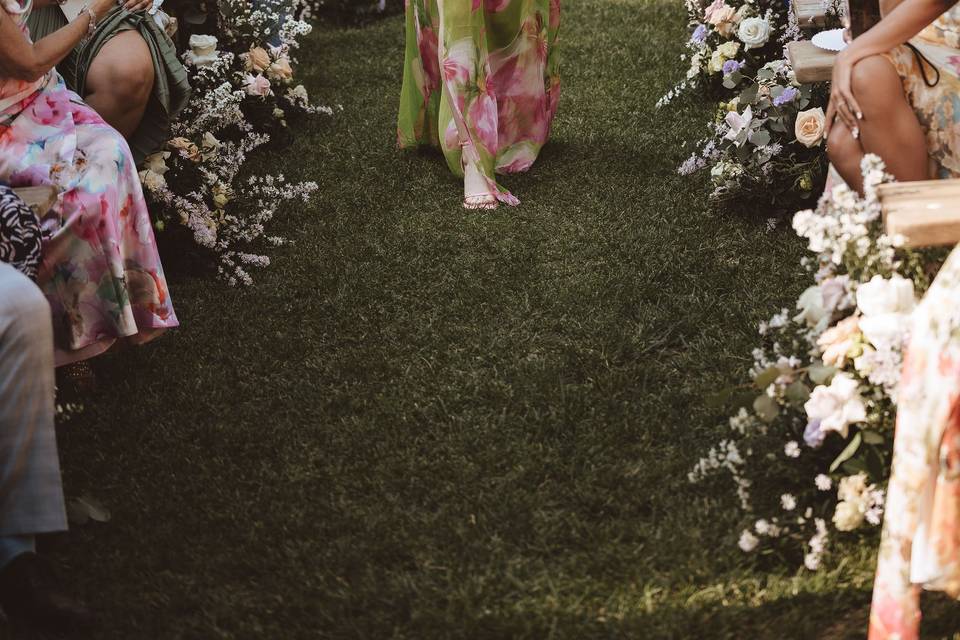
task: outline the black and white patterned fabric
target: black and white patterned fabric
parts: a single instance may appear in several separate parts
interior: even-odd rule
[[[36,215],[16,194],[10,187],[0,184],[0,262],[8,263],[32,279],[36,278],[41,256],[41,237],[40,224]]]

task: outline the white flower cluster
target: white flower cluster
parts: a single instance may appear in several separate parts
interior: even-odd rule
[[[700,459],[688,476],[688,480],[692,483],[697,483],[719,469],[725,469],[731,476],[736,486],[737,493],[741,506],[745,510],[749,508],[749,489],[752,483],[741,475],[741,469],[745,462],[736,443],[730,440],[721,440],[717,446],[710,449],[706,457]]]
[[[884,498],[884,492],[874,484],[868,484],[867,474],[859,473],[852,476],[845,477],[840,480],[837,493],[838,501],[832,520],[836,528],[840,531],[851,531],[860,527],[865,522],[877,527],[882,521]]]
[[[800,294],[795,310],[783,309],[758,327],[764,346],[753,350],[750,395],[743,399],[742,386],[727,391],[725,397],[736,398],[740,406],[729,419],[730,433],[695,466],[689,477],[695,483],[714,473],[727,474],[734,480],[745,516],[757,523],[777,523],[776,536],[766,534],[766,525],[742,530],[737,544],[748,552],[775,539],[804,546],[804,567],[815,571],[821,566],[833,531],[846,533],[882,523],[886,472],[883,466],[892,443],[895,402],[907,329],[917,303],[916,289],[925,288],[929,273],[920,257],[884,235],[876,191],[881,182],[888,179],[879,160],[869,155],[862,164],[866,187],[864,199],[842,186],[825,195],[816,210],[798,213],[793,226],[807,240],[816,257],[802,262],[816,282]],[[759,477],[763,479],[749,501],[741,498]],[[783,467],[784,487],[769,481]],[[809,474],[809,483],[795,483],[798,476]],[[833,516],[814,518],[814,512]]]

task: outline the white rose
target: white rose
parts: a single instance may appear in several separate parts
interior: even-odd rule
[[[825,122],[825,115],[821,107],[799,112],[795,122],[795,134],[797,141],[809,148],[819,145],[823,137]]]
[[[862,523],[865,518],[858,505],[844,501],[838,504],[832,519],[834,524],[839,531],[851,531],[857,529]]]
[[[737,33],[738,38],[744,43],[746,49],[759,48],[763,46],[768,42],[771,32],[771,26],[766,20],[760,17],[744,18],[738,26]]]
[[[868,489],[867,480],[867,476],[863,473],[859,473],[841,479],[838,485],[837,495],[839,501],[848,502],[858,502],[863,494]]]
[[[189,43],[191,50],[190,55],[190,59],[192,63],[198,66],[203,66],[208,65],[215,61],[217,56],[217,47],[218,41],[216,37],[209,35],[196,34],[191,36]]]
[[[802,293],[797,302],[797,307],[801,312],[793,318],[794,321],[812,327],[816,326],[827,314],[824,304],[822,292],[819,286],[811,286]]]
[[[912,312],[916,304],[916,298],[912,281],[896,274],[888,280],[876,274],[869,282],[860,285],[856,291],[857,306],[865,317],[886,314],[903,314]]]
[[[151,170],[144,170],[139,173],[139,175],[142,185],[150,192],[159,192],[164,191],[167,187],[167,183],[164,176]]]
[[[838,373],[833,378],[829,386],[821,385],[815,388],[804,406],[806,412],[811,422],[820,420],[820,431],[835,431],[841,434],[844,438],[848,436],[849,425],[866,420],[866,408],[860,395],[858,383],[848,373]]]
[[[866,339],[875,347],[880,350],[895,349],[900,347],[909,325],[909,314],[884,314],[878,316],[864,317],[860,319],[859,324],[860,329]]]

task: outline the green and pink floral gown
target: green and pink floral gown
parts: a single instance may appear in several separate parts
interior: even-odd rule
[[[514,173],[529,170],[547,141],[560,96],[559,55],[560,0],[406,0],[406,44],[404,77],[398,123],[398,138],[401,148],[429,145],[441,148],[453,173],[463,176],[463,163],[474,163],[500,202],[517,205],[518,200],[496,183],[495,173]]]
[[[98,355],[121,337],[140,343],[177,324],[141,187],[126,141],[75,94],[66,89],[61,77],[53,70],[35,83],[0,77],[0,180],[14,187],[52,185],[60,192],[56,206],[42,218],[43,258],[38,281],[51,305],[59,365]],[[28,38],[25,22],[34,0],[19,0],[20,12],[12,12],[0,3],[0,11],[7,11]]]

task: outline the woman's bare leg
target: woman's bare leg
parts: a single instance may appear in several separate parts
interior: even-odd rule
[[[111,39],[101,50],[92,62],[87,76],[85,101],[127,139],[135,132],[141,121],[154,87],[155,73],[152,58],[148,47],[142,36],[136,31],[124,31]]]
[[[838,120],[835,124],[828,141],[828,153],[833,164],[848,185],[862,192],[862,178],[859,165],[864,153],[877,154],[884,162],[888,171],[899,181],[908,181],[929,179],[929,163],[925,135],[904,92],[900,77],[890,61],[885,56],[870,56],[853,67],[852,90],[863,111],[863,119],[859,121],[858,138]]]

